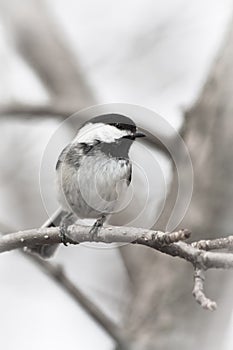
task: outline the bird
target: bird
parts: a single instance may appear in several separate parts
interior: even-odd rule
[[[97,236],[99,231],[108,217],[113,215],[120,199],[130,185],[132,177],[132,163],[129,156],[130,147],[137,138],[145,137],[146,135],[139,131],[134,121],[126,115],[114,113],[109,113],[96,116],[87,121],[81,126],[73,140],[64,148],[58,158],[56,165],[56,180],[58,201],[61,207],[53,216],[46,221],[42,227],[59,226],[62,239],[62,241],[66,246],[66,234],[68,226],[79,219],[88,218],[95,219],[95,222],[91,228],[90,233],[93,241]],[[43,258],[50,258],[55,252],[57,245],[41,245],[31,249],[32,252],[38,254]]]

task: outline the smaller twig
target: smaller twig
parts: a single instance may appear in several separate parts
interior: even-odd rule
[[[230,236],[221,238],[210,240],[202,240],[195,242],[191,243],[191,245],[195,248],[208,251],[211,250],[224,249],[228,249],[232,247],[233,247],[233,237],[232,235]]]
[[[215,302],[211,300],[207,297],[206,296],[204,292],[204,283],[205,279],[204,272],[202,269],[196,268],[194,271],[194,287],[192,293],[195,299],[202,307],[204,309],[212,311],[216,310],[217,306],[216,302]]]
[[[183,229],[178,231],[172,232],[163,232],[157,231],[150,233],[150,238],[147,232],[147,234],[142,234],[142,237],[139,238],[134,242],[131,243],[141,243],[141,239],[143,242],[143,240],[147,241],[150,240],[155,241],[162,246],[166,246],[176,242],[183,241],[191,237],[191,233],[192,232],[186,229]]]

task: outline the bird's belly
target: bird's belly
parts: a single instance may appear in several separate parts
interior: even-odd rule
[[[100,159],[89,156],[83,161],[81,166],[78,169],[65,164],[61,168],[60,181],[58,181],[60,189],[59,188],[59,193],[63,195],[59,198],[61,204],[65,210],[72,211],[80,218],[97,218],[103,213],[107,215],[113,213],[126,190],[128,186],[128,179],[130,172],[130,165],[128,160],[118,160],[106,158]]]

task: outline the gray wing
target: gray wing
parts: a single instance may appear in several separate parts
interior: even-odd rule
[[[75,167],[78,167],[80,163],[80,158],[83,154],[84,151],[85,153],[85,144],[75,144],[77,145],[72,144],[72,148],[70,144],[69,143],[62,151],[58,158],[56,165],[56,170],[58,171],[60,167],[63,162],[70,164]],[[58,245],[39,245],[29,250],[32,250],[30,251],[39,255],[43,258],[48,258],[52,256],[57,248]],[[50,227],[55,226],[59,226],[62,218],[64,216],[64,212],[60,207],[42,226],[42,228]]]
[[[70,145],[70,144],[64,148],[59,157],[56,166],[56,170],[58,170],[61,164],[61,163],[65,161],[68,164],[76,168],[78,168],[80,164],[80,160],[82,156],[86,154],[92,149],[93,145],[88,145],[84,143],[76,143],[78,144],[74,144]]]
[[[65,159],[67,154],[70,147],[70,145],[69,145],[65,147],[60,154],[57,161],[56,166],[56,170],[58,170],[60,166],[60,165]]]

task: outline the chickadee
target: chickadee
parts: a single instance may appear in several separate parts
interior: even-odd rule
[[[88,218],[97,219],[90,231],[93,239],[95,238],[107,217],[112,213],[118,204],[118,200],[125,191],[131,182],[132,166],[129,156],[129,150],[134,140],[145,135],[137,130],[135,123],[129,118],[123,115],[117,114],[105,114],[93,118],[85,123],[79,130],[76,136],[70,144],[64,148],[59,157],[56,166],[57,187],[58,199],[62,209],[55,213],[42,227],[55,226],[60,225],[60,231],[65,245],[65,236],[67,227],[78,219]],[[43,245],[31,249],[40,255],[44,258],[48,258],[54,253],[56,246]]]

